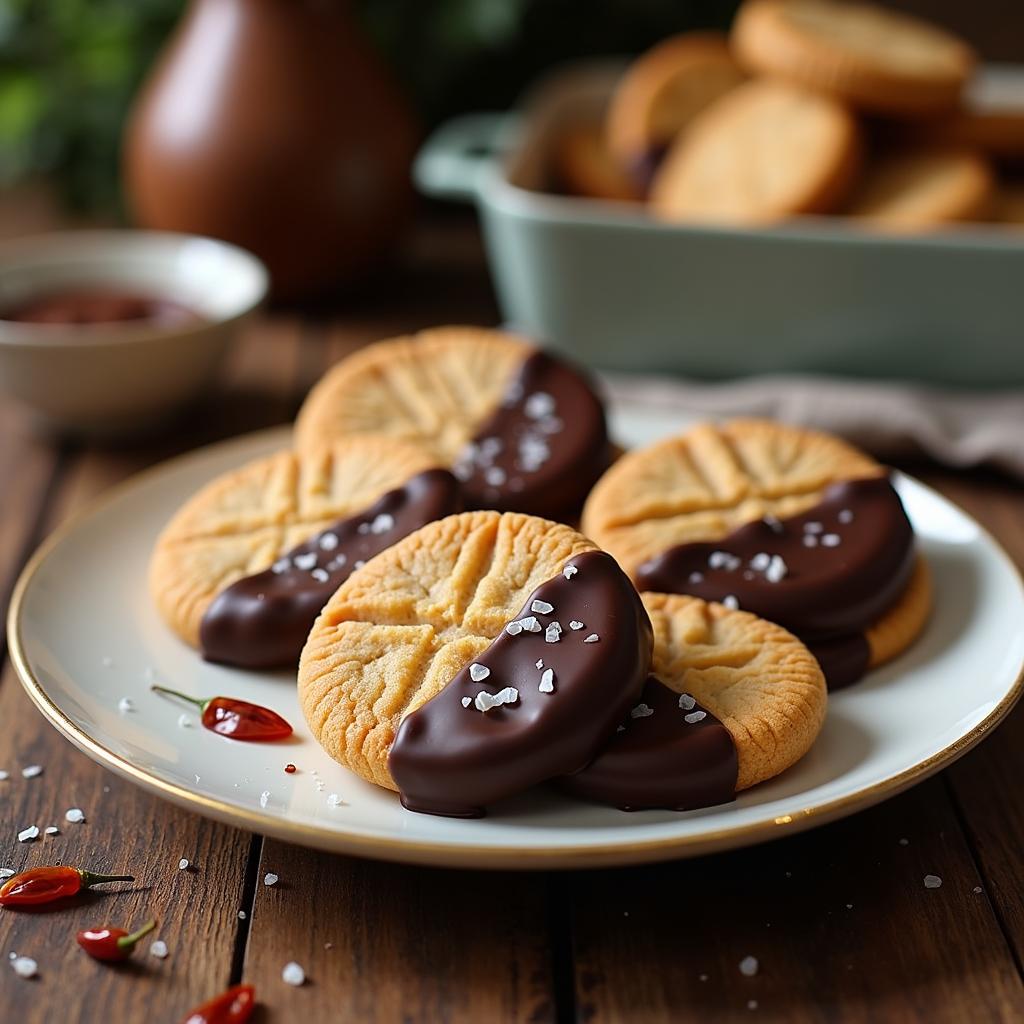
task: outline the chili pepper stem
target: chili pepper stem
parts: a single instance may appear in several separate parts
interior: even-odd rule
[[[122,949],[132,949],[137,942],[146,935],[155,929],[156,923],[154,919],[149,919],[140,929],[133,933],[121,937],[117,939],[117,946]]]
[[[181,692],[177,691],[161,686],[153,684],[150,689],[154,692],[176,697],[193,705],[204,711],[210,702],[209,700],[204,701],[200,699],[189,696]]]
[[[83,888],[89,888],[96,884],[112,882],[135,882],[134,876],[128,875],[110,875],[100,874],[80,869],[79,873],[81,877]]]

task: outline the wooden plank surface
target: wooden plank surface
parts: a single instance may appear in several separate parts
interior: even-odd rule
[[[880,807],[803,836],[711,858],[636,869],[543,875],[425,870],[335,857],[245,835],[177,810],[102,771],[65,743],[30,706],[8,668],[0,682],[0,767],[13,773],[0,787],[0,864],[14,867],[57,859],[100,867],[134,867],[139,884],[82,901],[65,914],[26,915],[0,911],[0,957],[13,950],[38,958],[42,977],[26,983],[0,964],[0,1020],[102,1022],[176,1019],[189,1005],[243,976],[259,985],[263,1021],[629,1021],[750,1020],[870,1022],[1024,1019],[1020,966],[1024,949],[1020,851],[1024,846],[1024,801],[1018,785],[1024,768],[1024,714],[1014,714],[992,739],[942,776]],[[0,594],[38,537],[135,469],[207,441],[291,419],[305,391],[325,367],[368,341],[446,321],[493,323],[497,317],[474,234],[442,221],[415,236],[404,269],[302,316],[284,310],[254,323],[228,361],[214,395],[182,417],[166,435],[105,448],[68,444],[55,448],[33,438],[16,412],[0,405],[0,479],[17,482],[0,492]],[[995,475],[930,472],[931,480],[985,523],[1024,562],[1024,490]],[[68,946],[72,930],[90,923],[138,923],[148,911],[157,917],[172,955],[163,963],[141,955],[133,967],[109,969]],[[63,834],[28,845],[16,843],[18,828],[53,823]],[[293,958],[304,965],[310,980],[301,990],[284,985],[280,969]],[[74,804],[87,810],[87,825],[65,825],[62,812]],[[18,772],[27,763],[44,764],[44,776],[25,781]],[[759,959],[759,971],[747,978],[738,966],[747,955]],[[924,874],[942,876],[941,888],[925,889]],[[197,863],[194,873],[177,871],[182,855]],[[261,884],[268,870],[281,876],[274,888]]]

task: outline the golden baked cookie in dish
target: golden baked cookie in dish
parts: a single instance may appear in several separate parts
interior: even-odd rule
[[[608,108],[606,136],[609,150],[622,168],[645,188],[649,185],[653,171],[670,146],[700,112],[743,80],[744,75],[731,54],[725,35],[695,32],[669,37],[642,55],[630,65],[615,90]]]
[[[209,483],[177,512],[157,540],[149,571],[150,590],[164,620],[186,643],[200,648],[208,660],[254,668],[294,666],[316,615],[347,575],[389,545],[431,521],[461,510],[460,488],[451,474],[418,448],[377,438],[355,437],[297,455],[289,450],[252,462]]]
[[[747,225],[770,223],[794,214],[830,212],[846,198],[858,168],[860,148],[859,128],[845,107],[828,97],[774,80],[759,79],[740,85],[707,108],[669,151],[656,175],[650,192],[652,214],[665,220]]]
[[[925,21],[872,4],[840,2],[836,0],[746,0],[734,20],[731,38],[734,52],[742,65],[750,71],[775,76],[835,97],[867,112],[913,116],[954,109],[976,63],[972,48],[953,35]]]
[[[521,514],[480,511],[449,517],[417,531],[366,564],[339,588],[318,618],[300,658],[298,699],[313,735],[331,756],[370,782],[399,792],[409,809],[462,817],[480,816],[491,803],[586,766],[637,702],[650,666],[652,630],[638,593],[613,559],[569,527]]]
[[[336,365],[311,391],[296,421],[296,445],[303,451],[342,437],[361,435],[397,440],[417,446],[437,464],[451,467],[462,484],[467,507],[522,511],[552,518],[572,517],[609,460],[609,446],[602,404],[584,374],[561,359],[512,333],[471,327],[443,327],[371,345]]]
[[[975,152],[940,148],[923,148],[890,153],[870,162],[845,211],[849,215],[878,227],[899,230],[918,230],[953,222],[985,219],[991,213],[995,190],[995,181],[988,163]]]
[[[748,614],[687,596],[643,594],[655,636],[652,672],[638,704],[598,757],[583,771],[562,781],[561,788],[578,796],[631,809],[648,807],[688,809],[725,802],[742,790],[776,776],[800,759],[812,746],[824,721],[828,698],[825,682],[817,661],[797,639],[778,626]]]
[[[763,420],[736,420],[719,425],[706,424],[622,457],[597,483],[585,506],[581,529],[616,558],[642,591],[688,594],[745,610],[780,624],[801,639],[820,661],[830,687],[846,685],[907,647],[922,629],[930,607],[930,584],[900,499],[882,466],[841,440],[822,433]]]
[[[554,151],[554,159],[556,174],[561,185],[568,193],[582,197],[634,203],[640,199],[640,190],[633,180],[613,157],[607,147],[602,128],[598,123],[581,123],[564,129],[557,139]]]

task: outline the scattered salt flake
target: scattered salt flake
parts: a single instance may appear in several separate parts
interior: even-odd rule
[[[313,569],[316,565],[317,561],[317,556],[315,552],[308,552],[295,556],[293,560],[296,567],[301,570],[306,571]]]
[[[983,890],[981,886],[975,886],[972,891],[976,894],[979,894],[983,892]]]
[[[181,713],[176,721],[179,728],[191,728],[193,724],[192,718],[187,713]]]
[[[523,630],[523,625],[518,621],[513,620],[505,625],[506,632],[510,635],[519,635]]]
[[[286,983],[293,986],[298,987],[303,985],[306,979],[305,970],[296,962],[292,961],[285,965],[282,971],[282,980]]]
[[[519,691],[513,687],[505,687],[496,694],[490,694],[485,691],[478,693],[474,702],[476,709],[485,713],[493,708],[508,704],[515,704],[519,698]]]
[[[554,413],[556,406],[555,400],[550,394],[543,392],[534,392],[526,398],[523,407],[526,416],[532,419],[541,419]]]
[[[40,831],[38,827],[34,825],[26,828],[18,833],[18,838],[19,842],[30,842],[38,838]]]
[[[160,959],[165,959],[168,955],[168,948],[166,944],[163,940],[154,940],[149,947],[149,954],[154,957]]]
[[[803,529],[806,534],[819,534],[823,532],[824,528],[822,523],[817,521],[809,521],[804,524]]]
[[[489,668],[483,665],[476,663],[472,663],[469,668],[470,679],[474,682],[480,682],[489,677],[491,673]]]
[[[239,920],[247,920],[247,912],[244,910],[239,910],[237,915]]]
[[[463,707],[468,708],[473,702],[473,698],[469,696],[464,696],[461,701]]]
[[[85,822],[85,815],[82,809],[78,808],[70,808],[65,813],[64,817],[67,822],[78,824]]]
[[[807,547],[814,547],[818,546],[818,538],[813,535],[805,535],[802,541],[803,545]]]
[[[126,697],[122,697],[118,704],[118,711],[123,714],[134,712],[135,708],[134,701],[130,698]]]
[[[591,633],[584,639],[583,643],[594,643],[599,641],[599,636],[595,633]]]
[[[274,562],[271,567],[271,571],[275,574],[281,574],[291,567],[291,559],[284,557]]]
[[[376,534],[381,534],[389,531],[394,528],[395,524],[394,517],[388,513],[380,513],[375,517],[370,526],[371,533]]]
[[[499,487],[505,483],[507,479],[507,474],[503,468],[496,466],[492,466],[485,469],[484,476],[485,483],[492,487]]]
[[[24,778],[29,779],[37,777],[43,773],[43,767],[39,765],[31,765],[22,769],[21,773]]]
[[[739,603],[738,598],[734,595],[730,594],[725,596],[722,601],[723,606],[731,610],[739,610]]]
[[[531,611],[540,614],[549,614],[554,611],[554,607],[551,603],[536,598],[531,604]]]
[[[727,571],[734,571],[740,567],[742,560],[738,557],[728,552],[722,551],[715,551],[710,554],[708,561],[709,569],[723,569]]]
[[[833,533],[826,533],[821,538],[821,542],[822,546],[831,547],[835,547],[839,545],[841,541],[840,535]]]
[[[181,858],[178,863],[178,868],[183,871],[188,870],[191,865],[190,861],[186,858]]]
[[[770,562],[765,571],[765,576],[768,581],[772,583],[777,583],[784,579],[788,572],[788,567],[782,557],[776,554],[771,557]]]
[[[264,877],[264,885],[270,887],[274,886],[279,880],[279,875],[272,872],[267,872]]]
[[[782,523],[774,514],[768,514],[763,517],[762,521],[774,532],[779,533],[783,532],[784,528]]]
[[[624,725],[619,725],[617,728],[616,732],[618,733],[625,732],[626,730],[626,726]]]
[[[261,808],[266,808],[268,804],[271,795],[269,791],[264,791],[260,793],[259,803]]]
[[[692,711],[696,705],[695,699],[690,695],[686,693],[683,693],[679,695],[678,704],[679,708],[685,711]]]
[[[566,580],[570,579],[578,573],[578,567],[572,564],[567,564],[563,569],[563,575]]]
[[[550,693],[554,691],[554,673],[552,669],[548,668],[542,674],[538,689],[543,693]]]
[[[848,903],[844,905],[847,907],[845,908],[849,910],[853,909],[853,905],[852,903]]]
[[[771,556],[766,552],[759,552],[750,560],[749,564],[752,569],[759,572],[765,571],[771,563]]]
[[[44,829],[44,833],[47,835],[56,835],[60,833],[59,827],[55,826],[49,826]]]
[[[327,532],[322,534],[319,540],[319,547],[323,550],[329,551],[334,550],[338,547],[339,541],[337,535],[331,532]]]
[[[698,571],[694,571],[689,574],[688,581],[692,584],[697,584],[703,581],[704,577],[702,573]]]
[[[706,716],[706,712],[702,710],[696,710],[684,716],[684,721],[690,724],[694,724],[703,720]]]
[[[23,978],[31,978],[36,976],[38,972],[38,965],[36,961],[29,957],[19,956],[10,960],[11,966],[17,975]]]
[[[543,669],[544,665],[544,663],[543,659],[538,659],[536,663],[535,664],[537,669]]]
[[[329,573],[324,568],[317,568],[311,571],[311,577],[318,582],[324,583],[329,581],[330,577]]]
[[[630,717],[634,719],[649,717],[654,714],[654,709],[645,703],[640,703],[630,711]]]
[[[940,876],[928,874],[924,876],[923,882],[926,889],[938,889],[942,884],[942,880]]]
[[[545,631],[545,642],[550,643],[554,643],[560,640],[562,629],[561,625],[557,622],[552,622],[547,627]]]
[[[327,805],[330,807],[337,807],[345,805],[338,793],[331,793],[327,798]]]
[[[747,977],[753,977],[758,973],[759,967],[759,962],[756,957],[749,955],[740,960],[739,969],[742,974]]]
[[[324,948],[325,950],[329,950],[333,948],[333,943],[328,941],[324,943]]]
[[[533,633],[540,632],[542,627],[536,617],[531,615],[523,618],[519,621],[521,626],[525,631]]]
[[[569,623],[570,630],[577,631],[585,628],[585,624],[581,621],[577,620],[571,620]]]
[[[837,516],[838,521],[843,524],[848,524],[853,521],[854,517],[852,510],[848,509],[841,509]]]

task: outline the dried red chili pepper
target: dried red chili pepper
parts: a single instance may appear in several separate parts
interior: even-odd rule
[[[102,928],[79,931],[76,937],[78,944],[93,958],[104,961],[118,961],[128,959],[139,940],[156,928],[156,922],[151,919],[139,930],[130,934],[124,929],[107,926]]]
[[[128,875],[103,875],[68,866],[43,866],[24,871],[12,876],[0,888],[0,906],[29,906],[40,905],[73,896],[83,889],[101,883],[120,881],[133,882],[135,877]]]
[[[242,984],[235,986],[191,1011],[182,1024],[241,1024],[249,1018],[256,1004],[254,986]]]
[[[151,689],[157,692],[177,697],[198,707],[202,713],[201,721],[205,728],[231,739],[249,741],[272,741],[286,738],[292,734],[292,726],[275,712],[267,708],[241,700],[220,696],[203,700],[163,687],[153,685]]]

